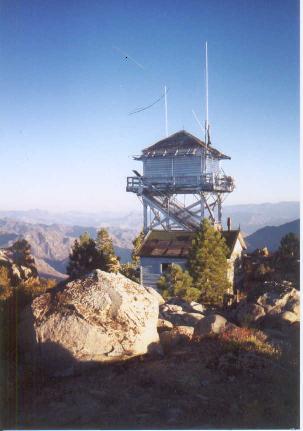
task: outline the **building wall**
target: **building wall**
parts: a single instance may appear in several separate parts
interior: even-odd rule
[[[206,173],[212,173],[216,174],[219,173],[220,169],[220,160],[212,158],[213,157],[207,157],[206,164]]]
[[[201,155],[183,155],[181,156],[165,156],[150,158],[146,159],[143,164],[143,175],[147,177],[162,177],[169,176],[167,177],[192,176],[197,176],[201,175],[203,170],[202,167],[203,159]]]
[[[159,257],[140,257],[140,273],[141,283],[146,286],[151,286],[149,287],[157,288],[157,283],[162,273],[161,265],[164,263],[168,263],[170,264],[174,263],[179,265],[184,268],[186,263],[186,259],[175,258]]]
[[[198,176],[202,174],[202,157],[200,156],[188,155],[183,155],[185,156],[176,157],[174,158],[173,167],[174,176],[178,177],[179,176]]]
[[[206,173],[211,173],[218,174],[220,170],[220,160],[211,157],[207,157],[206,161],[203,155],[195,154],[197,155],[164,156],[153,157],[145,159],[143,163],[143,175],[147,177],[171,177],[194,176],[198,176],[202,175],[204,169],[204,165],[206,162]]]
[[[228,259],[228,268],[227,277],[232,287],[232,290],[234,290],[236,286],[237,282],[237,274],[241,268],[241,260],[243,252],[243,248],[238,238],[237,240],[234,249],[231,255],[230,259]]]
[[[148,159],[144,160],[143,167],[143,175],[147,177],[163,177],[167,176],[171,177],[172,175],[172,157],[168,157],[162,156],[163,157],[146,158]]]
[[[159,279],[162,274],[162,270],[161,265],[164,263],[174,263],[179,265],[183,268],[185,268],[187,260],[183,258],[151,257],[140,257],[140,264],[141,262],[140,271],[141,283],[146,286],[150,286],[157,289],[157,283]],[[231,285],[230,293],[234,292],[238,280],[237,278],[238,274],[241,270],[241,265],[243,249],[239,240],[237,239],[233,252],[231,256],[228,260],[228,267],[227,278]]]

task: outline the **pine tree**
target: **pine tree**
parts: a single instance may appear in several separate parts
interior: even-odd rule
[[[11,287],[11,281],[8,268],[4,266],[0,266],[0,302],[8,299],[13,294],[13,290]]]
[[[189,272],[193,279],[193,287],[200,291],[200,301],[212,305],[218,305],[222,304],[223,298],[229,286],[227,278],[227,267],[228,269],[227,258],[228,248],[220,232],[215,229],[206,218],[201,223],[200,229],[196,232],[189,255],[188,264]]]
[[[144,234],[143,230],[142,230],[133,241],[132,262],[134,265],[138,267],[140,263],[140,259],[138,255],[138,252],[143,242],[144,238]]]
[[[189,302],[194,301],[198,299],[200,295],[200,291],[192,287],[193,282],[192,278],[189,274],[188,271],[184,271],[180,266],[176,264],[172,264],[168,270],[165,274],[161,276],[158,282],[158,287],[161,291],[164,298],[168,298],[174,296],[181,298]]]
[[[300,251],[300,245],[298,237],[295,234],[291,232],[287,234],[281,239],[279,250],[280,255],[283,257],[292,257],[296,259],[299,259]]]
[[[120,268],[120,264],[119,260],[114,251],[112,240],[110,236],[105,228],[102,228],[97,232],[96,247],[100,255],[104,261],[104,266],[103,270],[109,272],[113,272],[117,273]]]
[[[75,278],[79,277],[96,269],[103,269],[105,266],[105,261],[104,259],[97,250],[95,241],[91,238],[86,231],[84,234],[80,236],[79,240],[76,239],[69,257],[69,263],[67,267],[67,273],[71,278]]]
[[[143,230],[142,230],[133,241],[133,249],[131,257],[132,257],[132,261],[121,265],[120,272],[125,276],[135,282],[140,283],[140,257],[138,256],[138,252],[143,242],[144,238],[144,234]]]
[[[38,275],[37,270],[35,265],[35,261],[31,253],[31,247],[29,243],[26,239],[20,239],[15,242],[10,248],[10,249],[13,253],[13,258],[14,262],[21,266],[25,266],[31,268],[34,277]]]

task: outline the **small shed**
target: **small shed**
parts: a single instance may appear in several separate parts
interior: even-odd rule
[[[141,284],[157,288],[157,283],[160,277],[168,268],[172,264],[177,264],[184,268],[186,267],[187,259],[192,243],[194,232],[177,230],[163,231],[165,230],[152,230],[146,236],[142,244],[138,253],[140,257],[140,270]],[[241,267],[241,259],[243,252],[246,248],[245,242],[240,230],[227,230],[221,232],[229,249],[228,260],[228,279],[233,287],[234,292],[240,279]]]

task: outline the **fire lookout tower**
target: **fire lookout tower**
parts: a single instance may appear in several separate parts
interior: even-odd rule
[[[202,218],[208,217],[214,224],[221,225],[222,213],[222,203],[228,193],[232,192],[235,187],[233,178],[226,175],[220,166],[221,160],[229,160],[230,157],[213,148],[209,140],[207,144],[184,130],[173,134],[149,147],[143,150],[141,156],[135,156],[134,159],[143,162],[143,175],[133,170],[135,176],[127,178],[127,191],[135,193],[142,202],[144,218],[144,233],[157,228],[168,230],[178,230],[193,231],[197,229]]]

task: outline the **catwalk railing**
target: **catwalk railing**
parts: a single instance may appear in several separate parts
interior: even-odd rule
[[[179,193],[181,194],[201,192],[216,192],[229,193],[233,191],[235,187],[234,181],[232,177],[220,174],[209,174],[211,173],[198,176],[189,176],[171,177],[167,176],[149,177],[135,176],[131,177],[127,177],[127,185],[126,190],[129,192],[133,192],[137,194],[141,194],[143,190],[147,190],[157,192],[157,190],[163,192]]]

